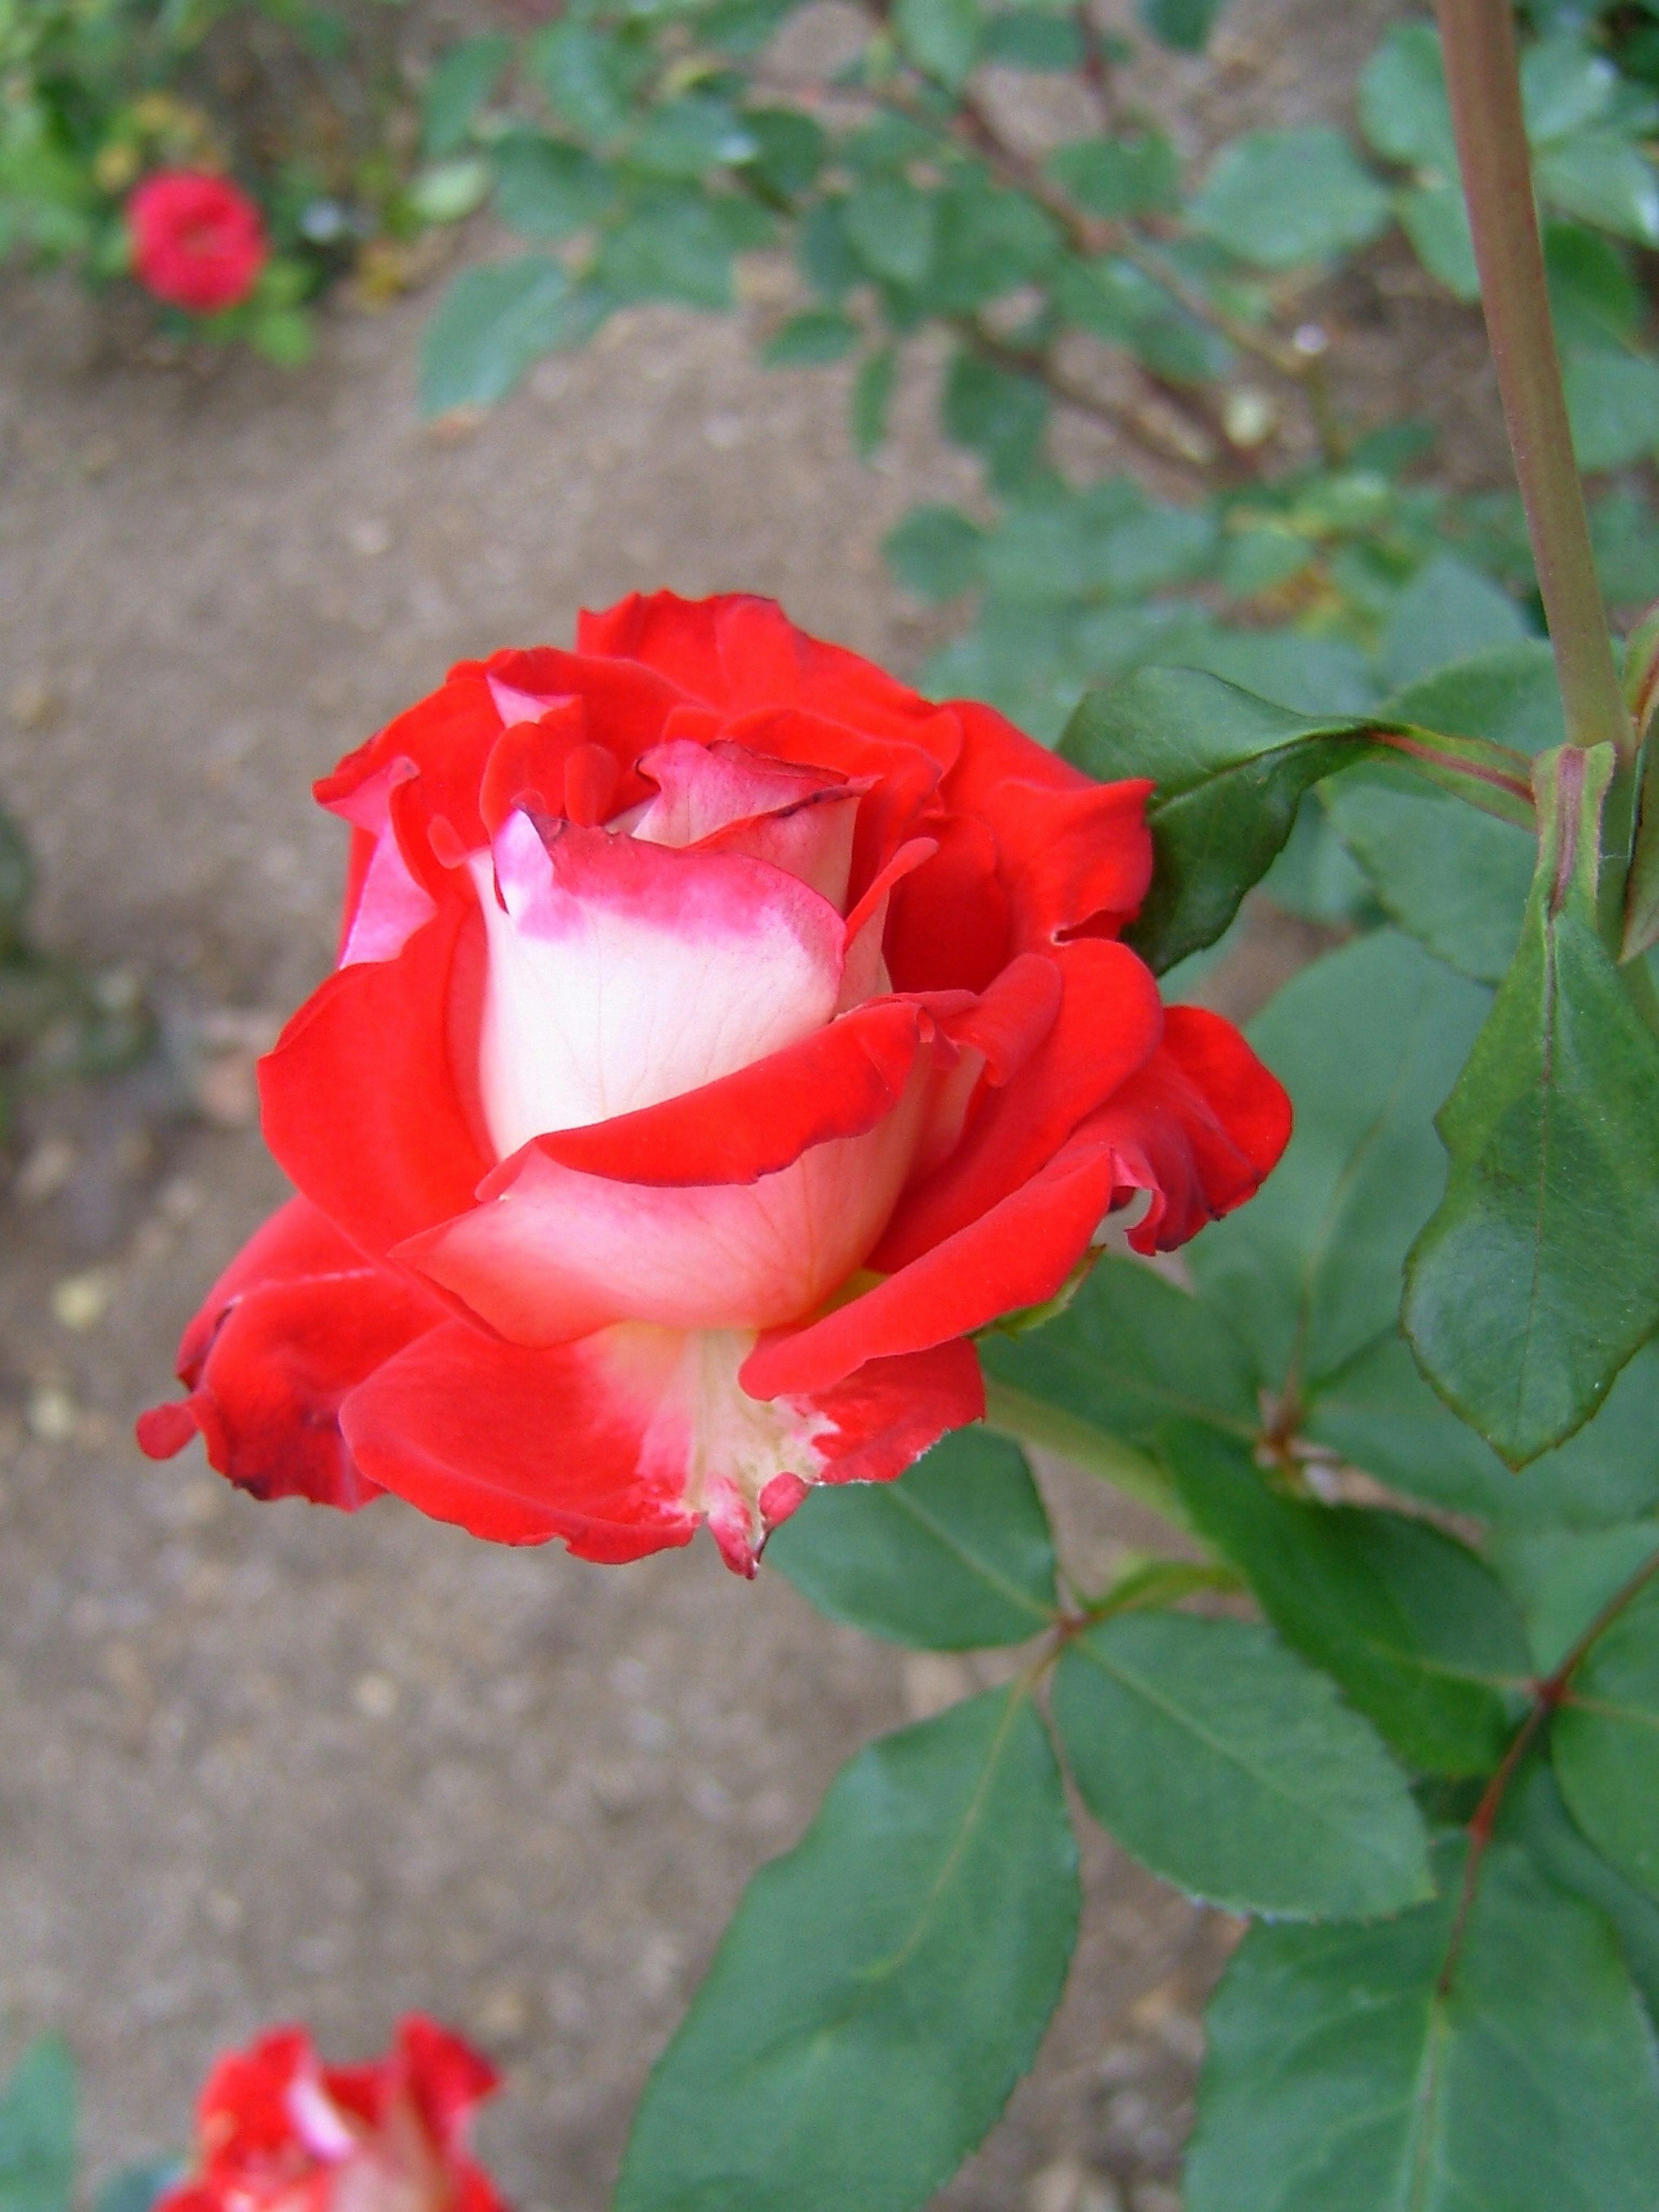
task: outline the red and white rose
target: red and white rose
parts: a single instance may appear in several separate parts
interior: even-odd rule
[[[1289,1103],[1231,1025],[1200,1009],[1164,1006],[1152,973],[1117,938],[1150,881],[1144,783],[1096,784],[980,704],[931,704],[856,656],[798,632],[769,602],[736,596],[692,605],[663,593],[582,618],[575,652],[542,648],[465,664],[318,787],[354,831],[340,966],[293,1019],[261,1071],[264,1131],[300,1194],[258,1232],[211,1292],[180,1347],[187,1398],[144,1416],[140,1441],[159,1456],[201,1431],[214,1465],[254,1493],[358,1505],[384,1489],[498,1541],[562,1540],[584,1558],[617,1562],[685,1540],[706,1518],[730,1565],[750,1572],[765,1534],[817,1482],[891,1478],[945,1431],[984,1412],[973,1333],[1059,1291],[1113,1212],[1143,1193],[1135,1247],[1168,1249],[1253,1194],[1286,1142]]]
[[[216,2062],[200,2094],[194,2170],[160,2198],[155,2212],[507,2212],[488,2174],[470,2154],[468,2142],[474,2110],[499,2087],[495,2069],[453,2032],[419,2014],[400,2021],[392,2050],[381,2059],[354,2067],[325,2067],[304,2028],[272,2029],[246,2051],[225,2053]]]

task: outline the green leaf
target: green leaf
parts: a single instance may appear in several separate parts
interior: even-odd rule
[[[757,152],[750,171],[756,182],[782,202],[792,202],[805,193],[816,182],[828,155],[829,141],[821,126],[812,118],[789,108],[751,108],[744,110],[743,121],[756,142]]]
[[[1554,1884],[1601,1911],[1615,1928],[1626,1966],[1646,2005],[1650,2023],[1659,2021],[1659,1903],[1629,1881],[1592,1848],[1572,1822],[1552,1771],[1540,1760],[1534,1760],[1510,1791],[1504,1805],[1504,1831],[1522,1844],[1534,1863]]]
[[[1540,154],[1534,164],[1535,182],[1543,200],[1587,222],[1649,246],[1659,246],[1659,179],[1650,155],[1622,135],[1610,131],[1586,131]]]
[[[283,368],[302,367],[312,356],[316,343],[314,318],[302,307],[277,307],[261,311],[252,321],[249,331],[249,342],[257,351]]]
[[[842,204],[842,219],[847,237],[866,269],[873,275],[902,284],[918,284],[925,276],[933,252],[937,212],[934,198],[901,178],[878,175],[862,180]]]
[[[1203,1231],[1190,1248],[1191,1272],[1202,1295],[1219,1306],[1255,1354],[1259,1372],[1276,1387],[1314,1396],[1357,1352],[1396,1330],[1402,1264],[1418,1224],[1427,1218],[1443,1185],[1446,1166],[1430,1119],[1454,1081],[1490,1003],[1489,994],[1431,958],[1409,940],[1381,930],[1328,955],[1295,975],[1249,1027],[1251,1043],[1290,1091],[1296,1114],[1294,1133],[1279,1166],[1249,1206]]]
[[[1659,448],[1659,362],[1645,354],[1579,348],[1565,356],[1564,382],[1576,458],[1581,469],[1593,472],[1620,468]]]
[[[1543,238],[1552,313],[1559,343],[1565,349],[1625,347],[1636,337],[1643,316],[1642,292],[1630,269],[1628,254],[1601,234],[1573,223],[1551,222],[1544,228]]]
[[[571,330],[576,303],[568,276],[560,264],[545,257],[530,254],[520,259],[467,269],[456,278],[422,335],[421,399],[424,414],[437,416],[453,409],[491,405],[507,395],[537,357],[560,343]]]
[[[1396,1490],[1455,1511],[1515,1528],[1596,1528],[1659,1504],[1659,1458],[1651,1447],[1659,1426],[1659,1347],[1644,1346],[1620,1376],[1600,1413],[1556,1451],[1545,1454],[1516,1474],[1445,1407],[1419,1374],[1407,1346],[1392,1334],[1370,1346],[1321,1386],[1302,1432]]]
[[[491,149],[497,178],[495,209],[504,223],[526,236],[557,241],[590,227],[608,213],[615,200],[615,184],[606,167],[581,149],[538,132],[517,131],[504,137]]]
[[[1251,132],[1221,149],[1188,212],[1194,227],[1252,264],[1275,270],[1328,259],[1369,242],[1388,225],[1389,198],[1358,161],[1340,131],[1320,125],[1297,130]]]
[[[1486,1852],[1449,1991],[1440,1990],[1459,1907],[1463,1847],[1452,1842],[1436,1853],[1441,1893],[1435,1902],[1377,1928],[1253,1929],[1235,1955],[1207,2012],[1208,2049],[1184,2183],[1187,2212],[1648,2212],[1659,2161],[1659,2080],[1652,2039],[1610,1929],[1599,1913],[1550,1885],[1515,1847],[1499,1843]]]
[[[1092,138],[1062,146],[1049,155],[1045,165],[1050,175],[1079,206],[1094,214],[1110,218],[1170,210],[1179,203],[1180,161],[1172,141],[1161,131],[1149,131],[1111,138]]]
[[[1430,1894],[1425,1834],[1405,1781],[1366,1723],[1341,1705],[1334,1686],[1255,1625],[1170,1613],[1129,1613],[1109,1619],[1066,1646],[1055,1677],[1053,1711],[1083,1801],[1116,1840],[1154,1872],[1190,1894],[1232,1910],[1289,1917],[1364,1917],[1396,1911]]]
[[[969,314],[1026,283],[1040,280],[1061,251],[1061,234],[1054,219],[1025,193],[991,188],[977,182],[952,185],[935,197],[936,237],[924,289],[928,311],[945,315]]]
[[[459,222],[478,208],[489,196],[494,179],[489,164],[479,157],[468,157],[443,161],[423,170],[410,180],[406,196],[410,208],[423,222],[440,226]]]
[[[1441,668],[1485,651],[1520,643],[1533,635],[1517,606],[1507,593],[1468,563],[1450,554],[1439,553],[1431,557],[1397,599],[1382,641],[1381,655],[1384,675],[1393,687],[1413,684]]]
[[[854,381],[850,400],[850,425],[856,450],[862,459],[869,459],[885,442],[891,398],[896,378],[897,349],[889,344],[871,352],[861,363]]]
[[[1553,1528],[1531,1533],[1500,1532],[1492,1547],[1492,1561],[1521,1607],[1526,1620],[1534,1668],[1540,1677],[1554,1674],[1607,1606],[1659,1549],[1659,1521],[1650,1519],[1584,1533]]]
[[[769,1542],[766,1556],[822,1613],[893,1642],[925,1648],[968,1650],[1022,1643],[1054,1620],[1058,1609],[1053,1536],[1024,1455],[1015,1444],[981,1429],[966,1429],[948,1436],[895,1482],[820,1485]]]
[[[1362,129],[1370,146],[1387,160],[1453,181],[1458,176],[1458,162],[1439,36],[1434,26],[1425,21],[1394,25],[1367,64],[1359,79],[1358,107]]]
[[[897,0],[891,21],[902,49],[916,67],[954,91],[963,83],[979,58],[982,36],[982,18],[980,0]]]
[[[506,35],[492,33],[462,40],[445,51],[427,82],[422,99],[422,150],[428,160],[441,160],[458,152],[466,143],[477,114],[490,98],[513,54],[513,40]]]
[[[1165,45],[1184,52],[1201,52],[1226,0],[1137,0],[1137,12],[1145,27]]]
[[[78,2125],[78,2080],[74,2056],[62,2037],[47,2034],[27,2047],[0,2093],[0,2212],[69,2212],[73,2201]]]
[[[883,542],[883,552],[898,582],[916,597],[931,603],[943,603],[965,593],[980,580],[985,533],[957,508],[933,504],[912,509]]]
[[[627,158],[632,166],[653,174],[694,180],[719,167],[744,164],[757,155],[760,144],[744,120],[726,101],[704,95],[697,94],[667,101],[653,109],[638,138],[629,147]]]
[[[714,204],[690,191],[645,198],[605,240],[596,268],[601,286],[622,300],[658,299],[717,311],[733,305],[732,240]]]
[[[1380,713],[1392,721],[1470,738],[1484,737],[1530,757],[1564,743],[1565,734],[1553,651],[1544,640],[1529,637],[1523,642],[1489,648],[1437,668],[1432,674],[1412,682],[1387,700]]]
[[[1403,1320],[1420,1364],[1442,1396],[1515,1467],[1569,1437],[1598,1407],[1620,1369],[1659,1322],[1659,1042],[1642,1020],[1600,937],[1596,909],[1600,816],[1613,761],[1610,746],[1585,753],[1565,747],[1539,760],[1540,855],[1519,950],[1461,1079],[1437,1120],[1452,1164],[1444,1200],[1413,1249]]]
[[[1515,951],[1535,858],[1535,845],[1520,828],[1479,812],[1390,763],[1378,763],[1333,779],[1322,793],[1330,818],[1390,920],[1464,975],[1492,985],[1502,980]]]
[[[1070,74],[1080,68],[1085,53],[1082,33],[1072,16],[1018,9],[993,15],[985,24],[981,50],[983,60],[1036,73]]]
[[[1412,187],[1401,194],[1398,204],[1400,221],[1425,268],[1459,299],[1471,302],[1480,298],[1480,278],[1467,210],[1461,188],[1455,182]]]
[[[1109,1435],[1138,1444],[1150,1443],[1169,1420],[1193,1416],[1252,1436],[1258,1425],[1255,1382],[1247,1354],[1221,1316],[1139,1261],[1103,1256],[1062,1314],[1038,1328],[1010,1336],[993,1332],[980,1340],[980,1357],[988,1375],[1032,1398],[1053,1404]]]
[[[1625,1874],[1650,1892],[1659,1893],[1659,1584],[1650,1581],[1600,1635],[1571,1678],[1552,1727],[1552,1745],[1556,1771],[1567,1802],[1588,1838]]]
[[[1050,404],[1045,389],[1036,380],[1006,368],[971,350],[957,351],[947,371],[941,398],[941,416],[947,434],[956,442],[981,456],[994,486],[1005,490],[1019,484],[1036,465],[1048,424]]]
[[[827,364],[842,358],[857,346],[862,335],[860,325],[850,317],[833,310],[809,310],[790,318],[775,333],[763,349],[762,357],[766,366],[776,367]]]
[[[615,2212],[911,2212],[944,2183],[986,2132],[1031,2060],[1064,1981],[1079,1913],[1075,1847],[1053,1750],[1028,1698],[1007,1688],[975,1698],[867,1747],[842,1772],[802,1844],[752,1880],[689,2014],[647,2082],[624,2157]]]
[[[1607,110],[1619,79],[1613,64],[1571,35],[1544,37],[1526,50],[1520,65],[1524,118],[1528,139],[1535,148],[1543,148],[1598,119]]]
[[[1162,1446],[1196,1530],[1244,1574],[1273,1625],[1292,1648],[1329,1674],[1407,1763],[1422,1771],[1454,1775],[1483,1775],[1496,1766],[1516,1718],[1516,1694],[1530,1674],[1529,1655],[1519,1614],[1499,1582],[1472,1552],[1425,1522],[1393,1513],[1299,1502],[1268,1490],[1247,1449],[1213,1431],[1188,1423],[1167,1431]]]
[[[604,143],[618,137],[629,121],[627,79],[615,40],[582,22],[569,20],[556,22],[535,36],[528,49],[531,65],[556,113],[579,133]]]
[[[1063,756],[1101,780],[1150,775],[1158,786],[1147,806],[1157,858],[1152,888],[1125,938],[1158,972],[1218,938],[1285,842],[1304,792],[1354,753],[1365,723],[1305,718],[1216,678],[1190,671],[1152,668],[1137,671],[1115,688],[1085,696],[1060,739]]]

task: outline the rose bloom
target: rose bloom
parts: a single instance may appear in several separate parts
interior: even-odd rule
[[[198,2099],[196,2170],[160,2198],[155,2212],[506,2212],[489,2177],[467,2153],[472,2112],[499,2084],[495,2070],[456,2034],[425,2017],[412,2014],[400,2021],[392,2052],[369,2064],[325,2068],[302,2027],[278,2027],[246,2050],[217,2059]]]
[[[889,1478],[985,1406],[973,1332],[1060,1291],[1116,1207],[1138,1203],[1137,1249],[1170,1249],[1253,1194],[1287,1140],[1289,1102],[1232,1026],[1207,1011],[1163,1006],[1148,968],[1115,938],[1150,881],[1144,781],[1098,785],[977,703],[931,704],[852,653],[802,635],[768,601],[655,595],[582,617],[574,653],[541,647],[466,663],[317,787],[354,833],[340,963],[260,1067],[264,1133],[301,1193],[260,1230],[211,1291],[179,1355],[188,1397],[144,1415],[139,1441],[159,1457],[201,1431],[212,1463],[248,1491],[357,1506],[382,1489],[497,1541],[562,1540],[583,1558],[617,1562],[686,1541],[705,1517],[730,1565],[750,1573],[765,1535],[817,1482]]]
[[[132,239],[135,272],[144,286],[161,300],[200,315],[219,313],[238,305],[251,293],[269,256],[261,210],[244,191],[225,179],[203,172],[173,171],[151,174],[131,192],[125,209]]]

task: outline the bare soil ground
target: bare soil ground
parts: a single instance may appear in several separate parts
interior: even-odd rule
[[[310,780],[465,653],[568,635],[576,610],[641,586],[764,589],[804,623],[905,671],[935,633],[884,579],[879,538],[916,497],[961,496],[972,476],[933,440],[926,389],[907,392],[895,451],[873,471],[850,455],[837,375],[760,372],[742,324],[634,313],[467,435],[437,437],[416,420],[411,357],[429,300],[329,320],[317,362],[293,375],[231,358],[161,373],[135,364],[76,295],[11,283],[0,295],[0,799],[26,823],[44,865],[43,935],[60,947],[139,974],[165,1013],[166,1050],[136,1077],[35,1106],[0,1214],[0,2041],[62,2027],[88,2069],[88,2152],[98,2166],[181,2142],[193,2091],[213,2051],[277,2016],[303,2017],[337,2056],[380,2048],[398,2010],[428,2007],[476,2035],[509,2069],[486,2148],[522,2212],[599,2212],[634,2099],[751,1869],[799,1836],[836,1767],[869,1735],[973,1687],[973,1665],[898,1654],[823,1624],[775,1577],[742,1587],[704,1547],[621,1571],[476,1544],[387,1500],[358,1518],[244,1500],[191,1459],[154,1468],[130,1442],[133,1413],[167,1389],[175,1335],[212,1275],[283,1191],[250,1120],[250,1053],[330,962],[342,845],[307,796]],[[1037,2069],[989,2145],[944,2200],[961,2212],[1171,2212],[1205,1995],[1231,1935],[1097,1840],[1089,1851],[1087,1931],[1065,2008]],[[1336,112],[1389,10],[1238,0],[1217,71],[1170,64],[1155,88],[1195,146],[1218,126]],[[1360,404],[1418,405],[1453,419],[1466,470],[1490,465],[1494,416],[1480,346],[1465,319],[1416,297],[1401,268],[1343,296],[1363,332],[1351,373]],[[1094,1485],[1057,1467],[1044,1473],[1085,1573],[1146,1531]],[[1267,946],[1232,992],[1255,996],[1280,955]]]

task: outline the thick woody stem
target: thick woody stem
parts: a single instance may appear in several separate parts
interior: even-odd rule
[[[1634,755],[1634,738],[1614,667],[1572,447],[1550,314],[1521,102],[1510,0],[1437,0],[1451,106],[1481,286],[1484,310],[1561,690],[1570,742],[1578,746],[1611,742],[1627,763]]]

